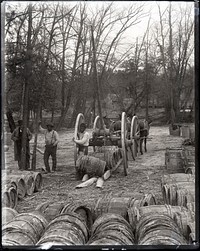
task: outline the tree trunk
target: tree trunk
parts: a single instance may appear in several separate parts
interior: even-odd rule
[[[93,52],[94,68],[94,81],[96,85],[96,93],[98,108],[98,110],[100,118],[100,123],[102,130],[103,128],[104,123],[103,120],[101,107],[100,98],[100,92],[99,83],[97,70],[96,65],[97,62],[96,57],[96,51],[94,39],[93,28],[91,25],[92,45],[93,43]]]
[[[29,91],[29,87],[31,79],[32,69],[32,60],[31,62],[32,53],[31,38],[32,30],[31,32],[32,26],[32,4],[29,4],[28,9],[28,14],[29,18],[28,23],[27,45],[26,59],[25,70],[25,82],[24,91],[23,108],[23,123],[22,142],[21,162],[22,167],[21,165],[22,170],[24,170],[29,167],[26,166],[27,143],[28,145],[27,138],[27,126],[28,116],[29,108],[28,110]]]

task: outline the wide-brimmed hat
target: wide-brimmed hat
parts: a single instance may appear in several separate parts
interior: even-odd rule
[[[48,122],[46,125],[46,126],[53,127],[54,127],[54,124],[52,122]]]

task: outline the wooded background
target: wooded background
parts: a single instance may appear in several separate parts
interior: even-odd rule
[[[56,127],[58,131],[68,119],[67,127],[73,127],[78,113],[82,112],[85,116],[87,121],[92,121],[98,113],[97,94],[101,97],[102,115],[109,117],[117,116],[124,110],[129,116],[139,112],[142,107],[145,111],[145,116],[149,117],[149,108],[164,108],[165,122],[178,122],[183,119],[185,108],[189,108],[194,112],[194,6],[186,2],[178,7],[171,2],[163,9],[160,4],[152,3],[158,14],[158,20],[153,22],[150,12],[146,11],[145,2],[127,2],[127,6],[119,9],[115,2],[102,3],[98,8],[91,8],[88,2],[40,2],[23,4],[11,2],[6,2],[5,9],[5,28],[4,32],[5,44],[5,86],[4,105],[5,111],[10,111],[19,117],[23,117],[28,125],[29,121],[39,121],[46,114],[50,115],[52,121],[57,121]],[[138,37],[133,32],[138,23],[142,23],[144,19],[148,20],[143,36]],[[99,93],[96,92],[96,80],[99,85]],[[92,31],[93,32],[95,48],[92,43]]]

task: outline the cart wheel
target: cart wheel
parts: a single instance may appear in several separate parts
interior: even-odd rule
[[[78,135],[79,129],[80,124],[84,122],[84,115],[81,113],[79,113],[76,119],[75,127],[74,138],[77,139],[78,139]],[[76,163],[78,156],[78,150],[76,142],[74,145],[74,158],[75,166],[76,168]]]
[[[96,116],[95,120],[94,121],[93,128],[93,132],[95,132],[97,128],[98,129],[100,125],[100,116]],[[96,148],[97,147],[93,146],[93,152],[96,152]]]
[[[136,134],[138,130],[138,118],[137,116],[133,116],[131,123],[131,127],[130,138],[132,143],[131,147],[130,147],[133,160],[135,160],[135,159],[137,156],[137,146],[138,148],[137,139],[136,140],[137,136]]]
[[[93,131],[95,131],[98,127],[98,121],[100,123],[100,116],[96,116],[95,121],[94,119]],[[100,125],[101,124],[99,124],[99,125]]]
[[[127,133],[127,120],[126,113],[124,112],[122,113],[121,128],[121,139],[122,151],[122,155],[124,167],[124,173],[126,177],[127,175],[128,162],[127,151],[126,147]]]

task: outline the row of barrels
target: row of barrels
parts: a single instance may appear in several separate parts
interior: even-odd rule
[[[122,216],[116,213],[104,213],[97,218],[92,225],[90,230],[84,218],[80,213],[68,210],[61,213],[48,222],[44,215],[39,211],[37,210],[30,212],[18,214],[11,220],[2,227],[2,242],[3,246],[18,245],[43,245],[43,247],[50,247],[54,245],[131,245],[135,244],[142,245],[185,245],[195,240],[195,226],[189,220],[189,214],[181,208],[176,206],[162,205],[150,205],[152,206],[133,207],[128,210],[129,214],[129,221],[125,220]]]
[[[138,244],[146,244],[150,245],[149,240],[147,243],[140,240],[147,237],[145,233],[141,239],[140,221],[146,221],[152,229],[153,231],[157,228],[154,224],[156,220],[159,228],[161,232],[152,234],[153,232],[149,230],[151,233],[150,235],[153,241],[152,245],[155,244],[155,235],[158,242],[157,244],[162,244],[159,241],[159,236],[163,234],[166,224],[162,225],[162,219],[168,219],[167,221],[171,222],[173,229],[176,225],[176,229],[175,231],[180,233],[178,234],[182,236],[181,240],[182,240],[181,244],[185,244],[185,242],[189,243],[191,241],[190,237],[191,235],[195,236],[195,225],[194,216],[191,211],[184,207],[177,206],[173,206],[165,204],[166,205],[153,205],[142,207],[137,208],[133,208],[133,207],[128,210],[129,220],[135,234],[136,238]],[[172,237],[176,238],[175,235],[172,234]],[[170,228],[168,225],[168,228],[171,232]],[[168,216],[167,218],[164,216]],[[146,227],[143,226],[142,228]]]
[[[52,201],[43,203],[37,206],[34,212],[28,213],[30,217],[36,217],[35,214],[39,215],[52,225],[45,227],[45,232],[40,237],[40,239],[36,238],[36,234],[34,232],[34,238],[31,238],[30,228],[35,230],[35,226],[29,227],[31,221],[25,220],[25,224],[20,223],[18,227],[19,217],[18,219],[19,214],[13,209],[4,207],[3,214],[3,245],[32,245],[34,239],[34,244],[41,244],[53,241],[58,245],[62,243],[63,245],[78,244],[86,244],[91,233],[93,222],[98,218],[107,213],[111,213],[115,212],[119,218],[128,219],[127,211],[130,206],[148,205],[148,203],[156,203],[155,199],[153,195],[149,194],[137,199],[132,196],[131,198],[123,198],[107,196],[107,198],[104,196],[96,202],[94,202],[95,206],[88,206],[81,203],[69,202],[70,203],[62,202],[52,203]],[[82,229],[87,229],[88,234],[80,237],[80,232],[86,231]],[[22,237],[24,231],[26,236],[28,231],[29,238]],[[82,241],[81,242],[77,240],[77,234]],[[10,240],[12,231],[13,237],[12,241]],[[59,235],[58,233],[57,226],[59,229]],[[16,230],[19,226],[20,230]],[[80,230],[80,225],[82,230]]]
[[[155,205],[155,200],[152,194],[137,198],[129,197],[125,198],[121,197],[121,205],[120,198],[108,196],[106,200],[105,196],[96,202],[96,207],[93,208],[80,203],[68,202],[57,203],[47,202],[40,205],[33,212],[18,214],[14,209],[8,208],[4,208],[6,217],[3,221],[3,245],[80,245],[86,244],[91,245],[128,245],[137,244],[142,245],[167,244],[171,243],[181,245],[195,240],[195,228],[193,214],[184,207],[165,205]],[[8,218],[8,211],[12,210],[10,218]]]
[[[191,174],[195,174],[195,147],[192,147],[184,146],[182,152],[183,157],[184,165],[183,165],[185,173]]]
[[[179,148],[166,148],[165,157],[165,163],[166,169],[172,173],[178,173],[195,174],[195,151],[193,146],[192,149],[188,149],[187,147],[181,147]]]
[[[188,207],[188,204],[195,203],[195,176],[191,174],[180,173],[177,173],[173,174],[163,175],[161,182],[161,188],[163,196],[164,203],[169,204],[175,206],[181,206]]]
[[[9,169],[2,172],[2,206],[8,207],[15,208],[18,202],[18,200],[22,199],[27,195],[31,195],[35,192],[39,191],[41,189],[42,185],[42,176],[40,172],[28,171],[22,171]]]

